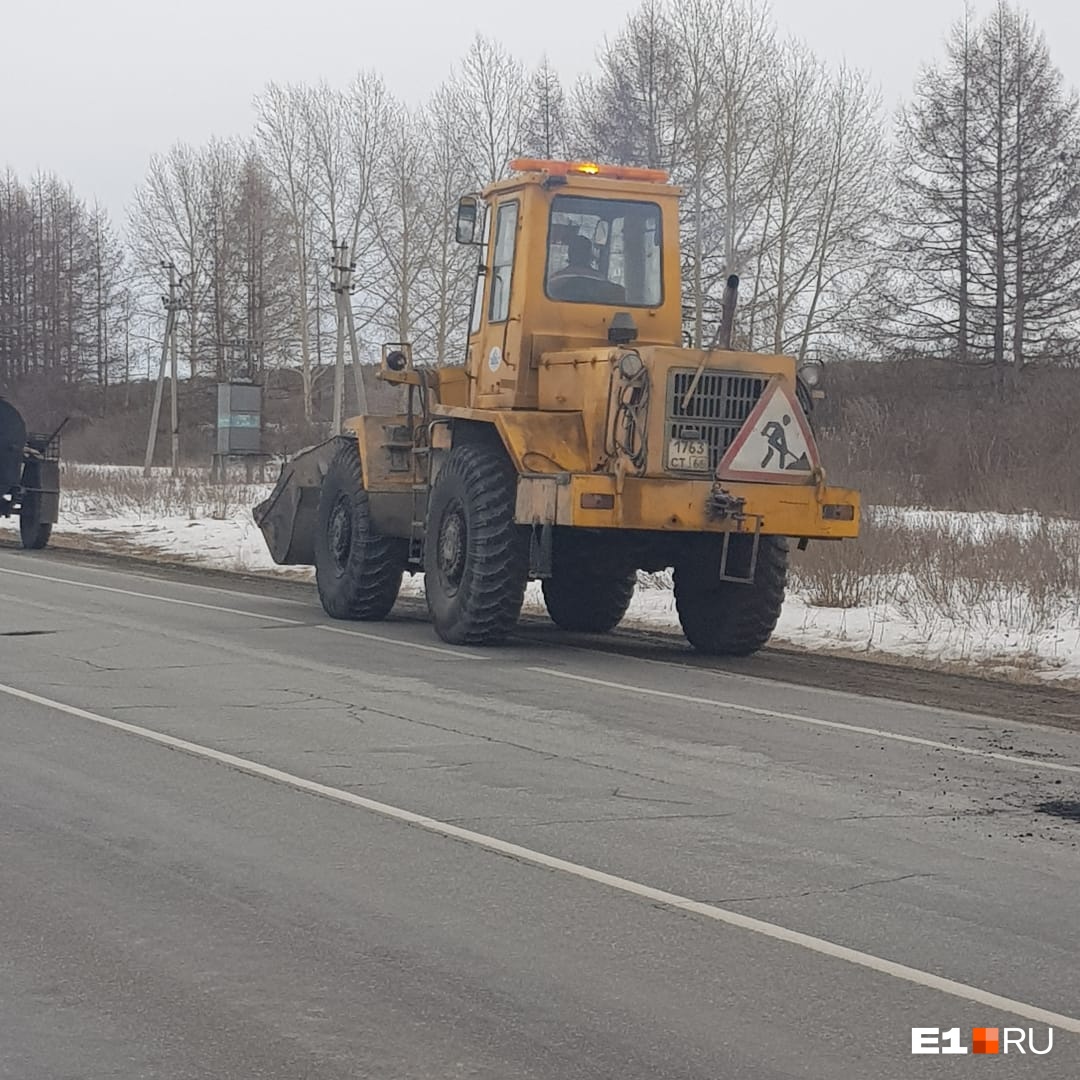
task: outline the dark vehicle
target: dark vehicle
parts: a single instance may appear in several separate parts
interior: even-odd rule
[[[22,547],[29,549],[43,549],[48,542],[54,523],[58,520],[60,479],[59,468],[60,428],[51,434],[28,433],[23,418],[11,403],[0,398],[0,517],[19,516]]]

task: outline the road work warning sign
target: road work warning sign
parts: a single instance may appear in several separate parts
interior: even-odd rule
[[[804,414],[793,393],[784,382],[774,379],[768,386],[718,465],[717,474],[721,479],[782,483],[788,483],[811,480],[820,463],[816,444]]]

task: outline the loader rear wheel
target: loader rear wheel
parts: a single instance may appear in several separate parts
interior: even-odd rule
[[[516,474],[500,445],[466,444],[453,448],[436,476],[430,495],[424,551],[425,591],[432,622],[441,639],[453,644],[500,644],[516,623],[522,606],[528,571],[528,531],[514,523]]]
[[[560,573],[556,571],[554,576],[543,581],[542,590],[549,615],[560,628],[570,631],[604,633],[613,629],[624,617],[633,595],[636,583],[636,573],[614,577],[586,571]]]
[[[399,591],[406,559],[406,541],[376,534],[371,519],[368,495],[364,489],[359,454],[355,443],[344,442],[328,468],[320,489],[316,534],[314,548],[317,587],[324,610],[333,618],[370,621],[383,619],[392,609]]]
[[[778,621],[784,598],[788,558],[788,543],[785,537],[761,536],[753,584],[722,581],[708,584],[708,573],[714,573],[719,560],[719,544],[710,550],[716,561],[709,568],[699,552],[675,565],[674,588],[677,611],[685,636],[697,651],[712,655],[747,656],[757,651],[767,643]],[[732,553],[745,555],[748,568],[751,537],[732,537]],[[739,553],[735,542],[744,542],[738,545],[746,550]]]

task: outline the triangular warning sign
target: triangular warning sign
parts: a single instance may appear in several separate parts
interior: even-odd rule
[[[781,483],[811,482],[820,464],[816,443],[805,416],[793,392],[784,381],[773,378],[716,468],[720,479]]]

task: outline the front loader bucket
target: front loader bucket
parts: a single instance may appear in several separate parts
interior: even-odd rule
[[[263,534],[274,563],[286,565],[314,565],[314,542],[316,531],[318,503],[321,482],[339,446],[339,439],[332,439],[317,446],[302,451],[283,465],[277,484],[268,499],[253,508],[253,517]]]

